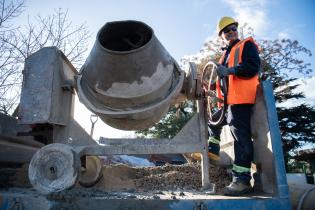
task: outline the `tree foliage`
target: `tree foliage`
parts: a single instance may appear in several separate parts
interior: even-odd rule
[[[0,73],[0,112],[8,113],[13,111],[19,100],[21,82],[22,78],[22,71],[24,66],[24,62],[26,58],[43,47],[51,46],[55,46],[62,50],[63,52],[76,68],[82,65],[85,58],[85,54],[87,50],[87,41],[90,35],[85,24],[75,25],[69,19],[67,10],[59,9],[52,14],[45,16],[38,15],[38,16],[32,18],[28,18],[27,24],[23,25],[16,25],[12,24],[12,21],[22,14],[25,4],[24,0],[14,0],[8,1],[4,0],[0,0]]]

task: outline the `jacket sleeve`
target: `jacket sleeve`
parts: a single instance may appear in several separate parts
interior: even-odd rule
[[[235,75],[238,76],[248,78],[250,78],[254,76],[259,72],[260,68],[260,64],[261,62],[259,57],[258,50],[256,46],[253,42],[247,41],[244,46],[243,52],[242,55],[242,62],[238,64],[235,68]]]

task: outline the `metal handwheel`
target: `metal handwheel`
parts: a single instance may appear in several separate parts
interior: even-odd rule
[[[220,125],[224,119],[225,113],[226,113],[227,103],[227,84],[225,78],[219,78],[217,74],[217,64],[212,61],[209,61],[205,66],[202,72],[202,78],[201,82],[203,91],[204,91],[204,95],[206,98],[206,104],[209,121],[210,124],[214,126]],[[222,98],[219,98],[218,95],[216,88],[216,82],[219,82],[221,94],[222,94]]]

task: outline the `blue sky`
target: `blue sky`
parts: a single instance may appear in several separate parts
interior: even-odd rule
[[[27,0],[24,16],[28,15],[33,16],[39,14],[43,16],[53,13],[54,10],[59,8],[68,9],[70,18],[75,25],[84,22],[88,25],[92,35],[90,42],[90,46],[92,46],[97,32],[102,25],[109,21],[131,19],[144,21],[154,29],[157,36],[162,43],[177,60],[186,55],[194,54],[198,52],[207,38],[214,35],[217,22],[222,16],[231,16],[236,18],[241,24],[247,22],[254,28],[257,39],[264,38],[270,38],[270,39],[286,37],[299,40],[305,46],[315,52],[315,43],[312,38],[315,32],[314,24],[315,16],[315,2],[311,0],[219,0],[140,0],[91,0],[87,1],[71,0],[56,0],[52,1],[44,0]],[[27,19],[21,17],[19,21],[22,22]]]
[[[26,0],[26,5],[25,12],[17,21],[20,23],[26,22],[28,14],[30,17],[40,14],[43,16],[53,13],[55,9],[61,8],[68,9],[69,17],[73,23],[78,25],[85,22],[92,34],[89,46],[91,47],[94,42],[96,34],[103,24],[110,21],[132,19],[139,20],[145,22],[153,28],[158,38],[174,58],[178,60],[184,56],[196,54],[201,49],[204,42],[210,37],[214,37],[216,33],[216,25],[221,16],[230,16],[235,17],[242,25],[246,22],[253,28],[257,39],[268,38],[266,39],[285,38],[297,39],[303,45],[315,53],[315,41],[314,43],[315,26],[314,22],[315,18],[315,1],[311,0],[199,0],[102,0],[91,0],[87,1],[71,0]],[[304,91],[315,89],[315,80],[313,77]],[[308,92],[309,100],[315,101],[315,94]],[[314,57],[307,58],[314,68],[315,62]]]

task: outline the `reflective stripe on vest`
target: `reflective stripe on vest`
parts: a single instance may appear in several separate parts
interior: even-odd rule
[[[257,87],[259,83],[258,76],[258,74],[253,77],[248,79],[249,78],[244,78],[234,75],[229,75],[228,80],[228,90],[227,103],[230,104],[254,104],[256,99],[256,93]],[[232,47],[228,60],[228,67],[234,67],[238,65],[238,64],[242,62],[242,55],[245,43],[248,41],[252,42],[258,47],[252,37],[250,37],[241,41],[240,41]],[[222,65],[225,54],[220,58],[220,62]],[[218,96],[219,97],[221,96],[221,92],[217,91],[219,93]],[[219,86],[218,84],[217,86],[217,90],[218,90]]]

